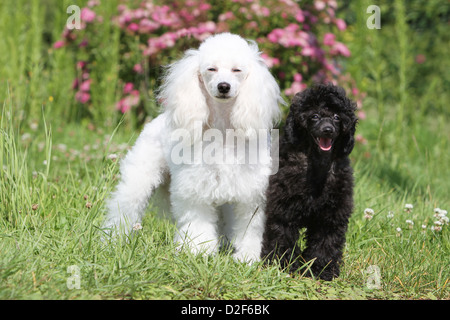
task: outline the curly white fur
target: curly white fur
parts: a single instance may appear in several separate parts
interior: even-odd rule
[[[157,189],[162,196],[170,197],[170,209],[178,229],[175,240],[180,247],[186,246],[194,252],[211,253],[217,250],[223,239],[231,241],[235,248],[234,257],[244,261],[259,260],[265,217],[263,210],[266,190],[271,169],[270,154],[259,154],[257,165],[239,158],[248,154],[250,145],[258,139],[258,132],[271,129],[280,116],[279,103],[283,103],[277,84],[260,56],[256,43],[247,41],[236,35],[225,33],[207,38],[197,50],[188,50],[182,59],[169,66],[159,93],[164,109],[163,113],[146,126],[133,147],[121,163],[121,181],[107,203],[108,214],[103,226],[109,230],[119,230],[128,234],[134,224],[140,222],[150,198]],[[203,158],[195,162],[196,156],[219,143],[222,150],[235,158],[233,164],[228,161],[207,163]],[[179,162],[173,160],[173,151],[181,146],[183,147],[181,155],[186,157],[192,151],[194,160]],[[206,132],[221,133],[224,137],[232,131],[233,139],[217,140],[206,136]],[[245,154],[234,153],[239,144],[234,143],[235,138],[245,143]],[[180,140],[174,134],[181,131],[189,138]]]

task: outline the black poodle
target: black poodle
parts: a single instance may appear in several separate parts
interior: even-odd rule
[[[283,267],[288,267],[291,272],[302,267],[303,263],[315,259],[310,267],[303,269],[311,271],[314,276],[328,281],[339,276],[339,269],[348,221],[353,209],[353,173],[348,156],[354,147],[354,137],[357,120],[355,114],[356,104],[346,97],[344,89],[333,85],[320,84],[305,90],[294,97],[286,121],[285,132],[280,144],[279,170],[275,175],[271,176],[267,196],[267,219],[261,256],[268,260],[279,259]],[[305,238],[307,247],[302,252],[297,244],[301,228],[306,228]]]

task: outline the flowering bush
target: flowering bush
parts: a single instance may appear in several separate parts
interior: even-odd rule
[[[122,1],[117,10],[117,15],[111,18],[114,27],[120,28],[121,39],[119,74],[122,95],[115,108],[123,113],[133,110],[138,113],[153,113],[144,104],[148,101],[153,101],[153,93],[158,84],[160,67],[169,63],[180,57],[182,52],[188,48],[197,46],[200,42],[212,34],[227,31],[239,34],[246,38],[256,40],[263,52],[263,57],[277,79],[284,94],[288,96],[292,96],[314,82],[334,82],[343,86],[357,99],[359,108],[363,97],[350,77],[342,72],[341,59],[352,55],[346,45],[338,41],[337,33],[346,29],[346,22],[336,17],[337,1],[333,0],[302,1],[301,5],[297,2],[290,0],[240,0],[226,1],[178,0],[172,1],[170,6],[156,4],[155,1],[143,0],[138,2],[139,6],[131,7],[136,1]],[[75,98],[82,106],[91,103],[90,88],[92,84],[89,71],[95,58],[91,52],[99,44],[91,40],[97,24],[102,22],[103,18],[96,13],[96,7],[102,4],[97,0],[90,0],[81,11],[81,30],[73,30],[65,29],[60,40],[54,44],[54,48],[68,47],[76,52],[76,57],[84,57],[77,64],[78,75],[74,82]]]

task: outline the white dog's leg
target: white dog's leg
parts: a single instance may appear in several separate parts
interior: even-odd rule
[[[202,204],[195,204],[189,203],[185,200],[175,199],[172,196],[172,206],[173,214],[177,227],[177,231],[175,235],[174,242],[177,243],[179,250],[183,247],[187,247],[195,254],[203,253],[204,254],[210,254],[215,252],[219,249],[218,228],[218,221],[219,217],[217,212],[214,207]]]
[[[255,205],[254,203],[239,203],[235,206],[232,231],[233,231],[232,239],[235,249],[234,257],[240,261],[251,262],[259,261],[260,259],[261,248],[265,222],[265,216],[261,202],[260,206]]]
[[[128,234],[136,223],[141,222],[143,214],[148,204],[149,199],[154,189],[158,187],[162,182],[164,177],[164,173],[167,169],[161,144],[158,136],[164,128],[164,121],[159,117],[146,126],[133,147],[128,153],[125,158],[121,163],[121,180],[118,185],[116,190],[107,201],[106,206],[108,213],[103,226],[107,232],[116,232]]]

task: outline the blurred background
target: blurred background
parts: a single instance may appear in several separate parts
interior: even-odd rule
[[[420,188],[425,194],[432,183],[426,180],[433,176],[434,192],[447,196],[449,192],[449,125],[449,27],[450,5],[447,0],[377,1],[377,10],[368,10],[372,1],[300,1],[244,0],[222,1],[188,0],[167,1],[109,0],[71,1],[51,0],[2,0],[0,4],[0,45],[2,49],[0,75],[0,101],[12,104],[16,122],[23,132],[36,126],[42,121],[42,113],[60,131],[69,126],[81,134],[86,129],[112,131],[122,119],[121,132],[135,132],[160,111],[154,93],[159,85],[163,67],[181,57],[183,51],[196,46],[210,34],[228,31],[256,40],[287,101],[296,93],[315,82],[333,82],[344,87],[351,98],[357,101],[360,121],[357,147],[354,154],[355,159],[376,159],[376,176],[391,183],[393,187]]]

